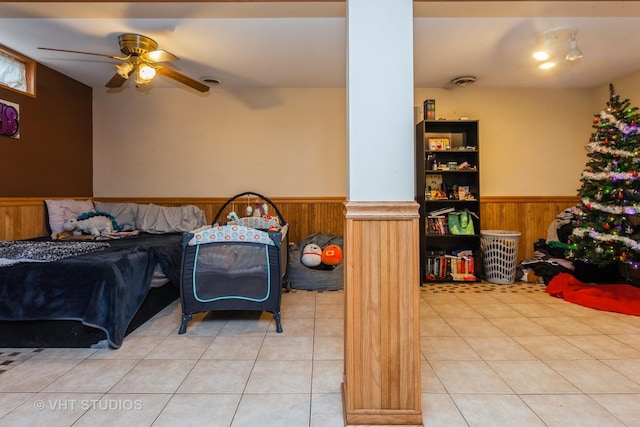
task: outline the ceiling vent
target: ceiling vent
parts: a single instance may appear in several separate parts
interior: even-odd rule
[[[477,78],[473,76],[458,76],[460,77],[453,78],[450,82],[456,86],[459,87],[465,87],[475,82],[476,82]]]
[[[222,80],[219,79],[215,77],[209,76],[204,76],[199,78],[199,80],[205,84],[213,87],[218,86],[222,84]]]

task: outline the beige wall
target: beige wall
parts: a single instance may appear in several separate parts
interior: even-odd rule
[[[591,96],[589,90],[485,90],[468,87],[450,90],[436,89],[416,89],[416,105],[422,106],[423,99],[436,99],[436,118],[457,119],[462,116],[480,120],[479,128],[481,193],[485,196],[575,196],[580,184],[580,174],[587,160],[584,147],[590,135],[593,110],[590,104]]]
[[[100,90],[94,90],[94,196],[99,197],[224,197],[243,191],[257,191],[271,197],[346,196],[346,98],[344,89],[214,89],[209,96],[201,96],[180,88],[153,90],[143,93],[127,87],[122,93],[108,94]],[[470,87],[451,90],[433,89],[415,89],[415,105],[421,107],[423,99],[436,98],[438,116],[453,119],[463,116],[480,120],[481,168],[481,187],[484,196],[575,196],[586,160],[584,148],[591,132],[591,119],[609,97],[596,96],[598,89],[562,90],[483,90]],[[621,80],[619,89],[632,85]]]
[[[620,96],[620,100],[629,99],[632,107],[640,107],[640,71],[620,78],[613,81],[615,92]],[[606,103],[610,97],[609,82],[598,87],[592,91],[592,104],[593,108],[592,115],[597,114],[606,108]]]
[[[270,197],[306,197],[341,196],[346,195],[346,124],[345,91],[341,89],[267,89],[234,90],[213,89],[209,96],[204,96],[182,89],[152,89],[144,94],[130,87],[120,93],[110,94],[100,90],[94,90],[94,197],[226,197],[245,191],[255,191]]]

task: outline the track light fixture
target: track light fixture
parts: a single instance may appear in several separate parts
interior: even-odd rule
[[[572,62],[580,59],[584,56],[577,46],[576,35],[578,29],[572,28],[560,28],[546,31],[539,36],[537,40],[537,48],[532,55],[535,60],[540,62],[539,68],[546,70],[553,68],[564,56],[564,60]],[[565,50],[568,43],[568,52]]]
[[[581,51],[577,46],[577,42],[575,38],[575,32],[572,32],[571,36],[570,51],[566,54],[565,59],[568,61],[574,61],[582,58],[583,56],[582,52]]]
[[[540,48],[533,52],[532,57],[533,55],[533,58],[539,61],[545,61],[549,59],[550,55],[550,42],[549,40],[545,38],[544,43]]]

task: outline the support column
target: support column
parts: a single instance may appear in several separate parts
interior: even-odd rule
[[[344,251],[345,255],[345,363],[342,390],[345,426],[374,426],[391,425],[422,426],[420,375],[419,323],[419,217],[414,188],[413,0],[347,0],[347,44],[348,181],[345,221]]]
[[[346,202],[345,241],[345,369],[343,388],[343,408],[346,426],[369,426],[392,425],[422,426],[420,375],[419,324],[419,270],[417,261],[419,246],[417,235],[419,219],[416,202]]]

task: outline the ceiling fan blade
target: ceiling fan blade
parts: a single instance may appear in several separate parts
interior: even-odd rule
[[[111,55],[97,53],[78,51],[72,50],[58,49],[54,48],[38,47],[38,49],[45,50],[62,52],[73,53],[91,55],[104,57],[113,59],[122,60],[128,60],[131,56],[132,55],[125,56],[127,57],[122,57]]]
[[[180,60],[177,56],[171,53],[161,49],[147,52],[140,55],[142,59],[152,62],[166,62]]]
[[[105,87],[110,88],[118,88],[122,86],[122,85],[128,80],[118,73],[115,73],[113,77],[106,83]]]
[[[135,70],[135,65],[129,62],[121,64],[115,65],[117,71],[115,75],[109,80],[105,86],[109,88],[117,88],[121,87],[124,83],[131,75]]]
[[[201,92],[209,92],[210,87],[198,81],[184,75],[170,68],[159,66],[155,66],[157,72],[163,75],[175,80],[192,88]]]

